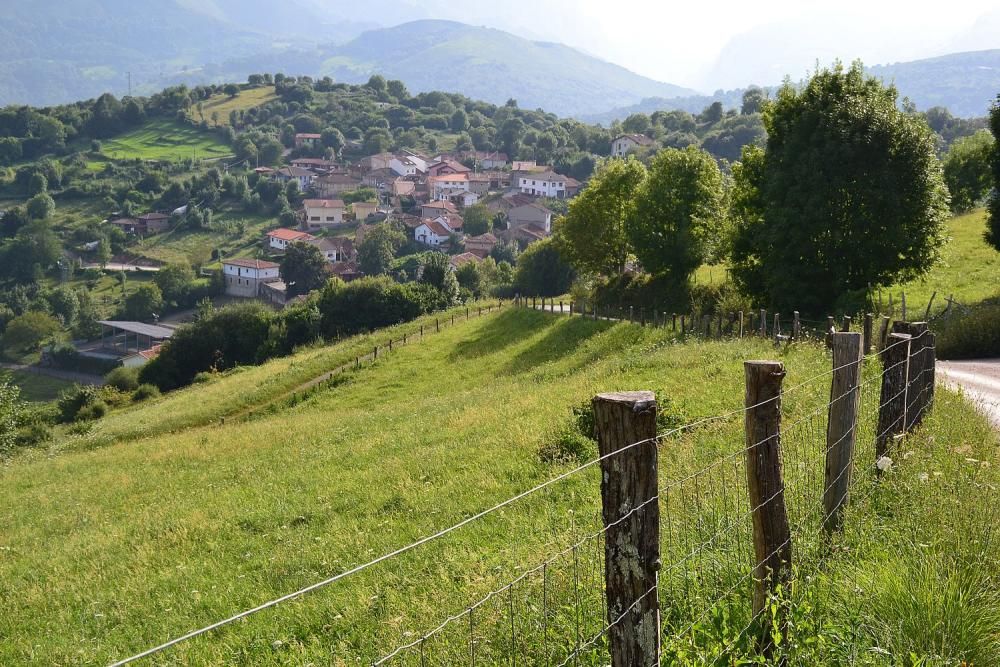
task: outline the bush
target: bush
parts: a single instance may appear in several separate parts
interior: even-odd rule
[[[132,394],[132,400],[135,402],[140,402],[161,396],[160,391],[156,386],[150,384],[140,384]]]
[[[77,414],[76,417],[76,421],[92,421],[104,417],[108,411],[108,405],[104,402],[100,400],[83,407]]]
[[[193,384],[204,384],[208,383],[212,381],[215,375],[214,373],[206,371],[202,371],[195,375],[192,381]]]
[[[954,316],[944,321],[939,329],[936,340],[937,358],[953,359],[992,357],[1000,353],[1000,304],[989,304],[976,307],[966,315]]]
[[[423,314],[448,305],[442,293],[431,285],[424,283],[413,283],[401,285],[384,276],[359,279],[348,283],[332,279],[323,290],[317,302],[320,314],[320,332],[328,338],[350,335],[412,320]]]
[[[19,447],[30,447],[39,445],[52,439],[52,430],[48,425],[40,423],[33,423],[22,427],[17,432],[15,438],[15,444]]]
[[[585,436],[573,425],[566,425],[555,433],[551,440],[540,447],[538,453],[540,460],[546,463],[559,463],[582,462],[589,460],[596,455],[596,444],[594,440]]]
[[[57,401],[60,421],[67,423],[76,421],[83,410],[99,400],[99,388],[89,385],[81,385],[77,384],[61,393]]]
[[[135,390],[139,385],[138,378],[139,372],[139,368],[135,368],[119,367],[108,373],[105,378],[107,385],[112,387],[122,392],[130,392]]]

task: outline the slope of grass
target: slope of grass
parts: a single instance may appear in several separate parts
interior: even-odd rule
[[[273,86],[268,86],[243,90],[235,97],[224,94],[219,94],[211,97],[203,102],[201,112],[198,111],[197,105],[192,105],[188,111],[188,118],[197,122],[205,121],[212,125],[229,126],[229,115],[233,110],[242,111],[262,105],[277,98]],[[213,112],[218,114],[216,122],[212,120]]]
[[[778,353],[765,341],[691,342],[679,346],[668,331],[507,310],[445,329],[379,360],[303,401],[244,420],[218,421],[229,409],[277,398],[302,379],[368,347],[373,339],[356,339],[232,374],[100,421],[91,433],[59,444],[60,455],[17,460],[0,474],[0,580],[6,612],[0,616],[0,662],[107,662],[344,570],[460,520],[574,465],[542,463],[537,452],[570,423],[570,409],[600,391],[654,387],[669,421],[679,424],[741,407],[744,359],[782,356],[790,388],[830,367],[823,348],[805,344]],[[592,468],[483,520],[325,590],[178,647],[162,659],[183,664],[346,664],[369,660],[431,627],[598,524],[598,476]],[[893,480],[887,509],[864,504],[859,515],[898,512],[922,492],[919,471],[944,473],[916,510],[929,516],[899,518],[900,528],[852,543],[852,555],[878,544],[881,558],[918,528],[935,539],[934,519],[983,504],[964,484],[992,481],[995,468],[975,466],[975,480],[951,477],[957,471],[973,474],[965,460],[992,461],[996,444],[981,420],[953,396],[941,392],[939,411],[928,423],[927,434],[910,440],[918,461]],[[742,416],[738,412],[661,445],[661,486],[742,443]],[[567,569],[550,572],[550,649],[557,664],[573,640]],[[528,580],[512,599],[524,621],[518,628],[518,650],[540,656],[537,609],[541,583]],[[783,405],[791,421],[827,401],[829,386],[820,379],[788,393]],[[432,664],[456,664],[469,627],[462,623],[434,641]],[[507,608],[504,600],[480,610],[481,655],[503,650],[504,633],[491,634],[490,622]],[[590,602],[584,628],[600,622],[599,578],[592,569],[581,573],[584,600]],[[833,642],[839,649],[866,652],[875,635]],[[841,600],[834,621],[848,620],[854,608]],[[861,556],[852,563],[864,573],[873,571]],[[584,555],[592,566],[600,558],[593,548]],[[823,661],[834,665],[843,655],[830,653]]]
[[[71,387],[73,383],[65,380],[36,373],[23,371],[5,371],[0,368],[0,377],[9,375],[13,383],[21,389],[21,399],[30,402],[45,402],[55,400],[63,390]]]
[[[178,160],[189,158],[202,159],[232,155],[231,148],[211,133],[167,119],[155,119],[147,122],[140,128],[102,142],[102,153],[111,159]]]

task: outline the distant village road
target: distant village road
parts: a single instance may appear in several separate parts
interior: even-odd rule
[[[957,361],[941,361],[936,365],[940,372],[939,377],[947,386],[960,387],[968,397],[983,413],[987,415],[995,426],[1000,430],[1000,358],[992,359]]]

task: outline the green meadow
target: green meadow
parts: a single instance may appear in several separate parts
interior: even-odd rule
[[[142,127],[102,142],[102,152],[107,158],[117,160],[132,159],[174,161],[191,158],[200,159],[224,157],[232,154],[231,148],[212,134],[198,128],[181,124],[173,120],[158,119],[146,122]]]
[[[592,445],[566,448],[574,408],[603,390],[654,389],[658,394],[663,429],[724,414],[659,444],[665,566],[729,520],[741,526],[739,465],[706,476],[701,490],[679,481],[742,448],[743,360],[775,357],[785,362],[786,473],[793,519],[813,516],[817,489],[806,481],[822,467],[823,407],[828,399],[830,358],[822,345],[806,342],[778,350],[763,340],[681,341],[670,331],[509,309],[464,321],[431,333],[434,317],[230,373],[101,419],[89,431],[61,432],[49,448],[27,452],[0,470],[0,636],[0,663],[105,664],[346,570],[432,534],[594,457]],[[602,627],[600,542],[588,542],[552,562],[543,579],[526,572],[599,527],[599,475],[594,466],[432,542],[315,592],[160,653],[149,664],[366,664],[411,642],[488,593],[525,574],[508,596],[494,599],[389,664],[467,664],[472,646],[480,664],[507,664],[514,653],[522,664],[560,663],[579,639]],[[990,536],[997,478],[996,437],[978,414],[956,395],[942,389],[923,427],[894,449],[895,466],[879,480],[861,463],[845,534],[825,552],[813,527],[805,528],[795,550],[803,576],[792,592],[794,626],[786,649],[791,664],[936,665],[1000,663],[997,568],[1000,551]],[[684,636],[664,644],[675,664],[712,664],[712,654],[731,642],[733,661],[750,647],[737,633],[749,613],[739,568],[751,548],[743,532],[730,531],[687,568],[663,573],[664,626]],[[411,342],[306,394],[291,394],[301,384],[407,332]],[[866,368],[860,459],[869,462],[878,364]],[[581,664],[606,664],[600,640],[582,655]],[[422,323],[429,334],[413,341]]]

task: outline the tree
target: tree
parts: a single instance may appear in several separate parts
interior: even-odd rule
[[[492,226],[492,215],[488,208],[482,204],[475,204],[464,209],[462,216],[463,220],[463,231],[470,236],[477,236],[490,231]]]
[[[36,351],[43,342],[61,330],[61,326],[58,320],[46,313],[35,311],[28,311],[10,321],[4,333],[3,340],[4,347],[10,351],[27,352]]]
[[[29,199],[26,205],[26,211],[29,217],[36,220],[43,220],[49,218],[55,210],[55,203],[51,196],[46,193],[40,193]]]
[[[702,122],[708,124],[713,124],[718,122],[723,118],[724,112],[721,102],[715,100],[712,104],[705,108],[698,118]]]
[[[951,197],[951,208],[953,212],[962,213],[970,210],[980,202],[990,191],[992,187],[991,161],[994,139],[988,130],[981,130],[973,135],[958,139],[953,143],[944,159],[944,178]]]
[[[275,164],[279,161],[284,150],[284,146],[278,141],[272,137],[266,137],[257,144],[257,154],[261,163],[265,165],[271,165]]]
[[[16,206],[6,210],[0,218],[0,236],[8,238],[17,234],[19,230],[28,224],[31,221],[24,207]]]
[[[768,137],[761,162],[746,174],[752,193],[743,200],[759,208],[738,225],[733,243],[743,254],[733,266],[734,279],[752,296],[779,309],[824,313],[845,296],[919,276],[931,268],[943,243],[942,230],[947,214],[947,193],[931,132],[922,119],[898,110],[896,90],[865,74],[859,62],[846,69],[841,65],[817,72],[803,89],[785,85],[763,111]]]
[[[685,282],[706,259],[717,243],[724,215],[724,200],[722,175],[714,159],[704,151],[691,146],[683,150],[670,148],[660,152],[651,163],[648,177],[638,194],[635,211],[627,230],[631,246],[646,271],[654,275],[666,277],[675,284]]]
[[[62,254],[62,246],[58,238],[47,223],[42,221],[34,221],[20,229],[14,240],[5,247],[0,266],[0,274],[22,283],[29,283],[38,279],[40,272],[46,271],[58,262]]]
[[[326,258],[317,246],[298,242],[290,244],[280,262],[280,273],[287,287],[287,296],[292,297],[308,293],[321,287],[325,283],[328,276]]]
[[[328,127],[321,132],[321,140],[324,146],[334,151],[334,154],[339,154],[345,144],[345,137],[338,128],[332,127]]]
[[[163,298],[167,301],[181,304],[186,300],[194,285],[195,275],[190,265],[186,263],[176,263],[166,265],[153,275],[153,281],[161,291]]]
[[[41,194],[47,192],[48,182],[44,174],[40,172],[35,172],[30,178],[28,186],[28,194],[33,195]]]
[[[742,96],[741,115],[750,115],[761,111],[766,100],[766,94],[764,90],[756,86],[751,86],[744,91]]]
[[[163,304],[163,296],[159,287],[154,283],[140,284],[136,290],[125,298],[122,313],[123,318],[133,320],[146,321],[151,320],[162,312]]]
[[[468,127],[468,116],[464,109],[459,108],[455,110],[450,119],[450,127],[453,132],[464,132]]]
[[[484,279],[478,262],[468,262],[459,267],[455,272],[455,277],[460,288],[467,289],[477,298],[482,295],[484,284]]]
[[[574,268],[562,257],[559,247],[552,237],[530,244],[519,256],[514,278],[515,287],[523,294],[531,296],[558,296],[568,291],[575,276]]]
[[[239,94],[241,89],[237,84],[233,83],[228,83],[223,88],[223,92],[231,98],[236,98]]]
[[[560,219],[557,229],[558,245],[562,254],[578,271],[613,276],[624,272],[630,249],[626,229],[635,210],[636,198],[647,177],[646,167],[630,156],[626,159],[608,160],[601,164],[586,188],[570,202],[567,215]]]
[[[406,241],[405,234],[386,223],[380,223],[366,233],[363,240],[358,248],[358,260],[361,271],[368,275],[378,275],[387,273],[394,258],[395,254]]]
[[[448,256],[434,251],[427,258],[423,265],[420,282],[434,287],[442,296],[445,305],[450,305],[456,301],[459,289],[458,283],[454,273],[451,269]]]
[[[989,207],[987,222],[987,231],[985,235],[986,241],[1000,252],[1000,94],[992,106],[990,117],[990,126],[994,139],[992,158],[993,192]]]

